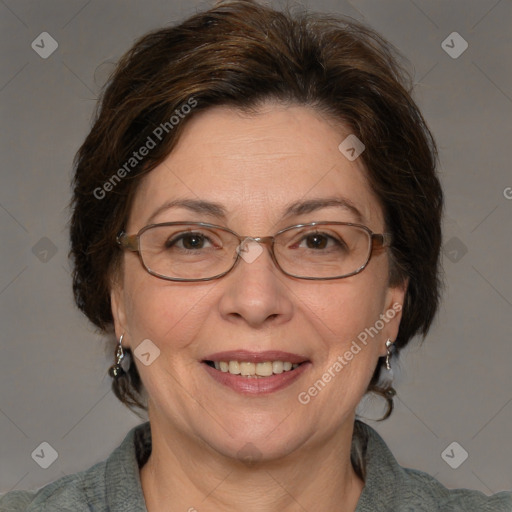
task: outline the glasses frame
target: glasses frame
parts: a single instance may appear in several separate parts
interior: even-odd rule
[[[116,236],[116,242],[121,249],[133,252],[137,252],[142,265],[148,273],[158,278],[170,281],[185,282],[197,282],[214,280],[223,277],[233,270],[241,258],[239,250],[230,268],[226,271],[211,277],[194,279],[169,277],[158,273],[150,269],[144,261],[140,248],[140,238],[143,233],[155,227],[162,226],[190,225],[195,226],[219,229],[235,236],[239,242],[239,247],[245,240],[255,241],[266,246],[269,250],[272,260],[277,268],[285,275],[298,279],[309,280],[330,280],[347,278],[362,272],[369,262],[373,253],[377,249],[391,246],[392,237],[390,233],[375,233],[366,226],[361,224],[331,221],[320,221],[298,224],[284,228],[271,236],[261,237],[243,236],[226,227],[208,223],[179,221],[180,222],[169,222],[146,225],[135,234],[129,235],[122,231]],[[367,258],[364,264],[354,271],[346,275],[331,277],[303,277],[286,272],[280,265],[275,255],[274,248],[275,237],[291,229],[323,225],[341,225],[357,227],[367,232],[370,238],[370,247]]]

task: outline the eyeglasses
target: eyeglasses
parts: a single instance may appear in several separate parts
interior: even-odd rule
[[[261,237],[242,236],[227,228],[203,222],[170,222],[148,225],[132,236],[122,232],[117,237],[117,242],[121,248],[138,253],[144,268],[152,275],[169,281],[206,281],[220,278],[230,272],[242,258],[248,262],[253,261],[262,251],[255,243],[266,245],[276,266],[287,276],[311,280],[328,280],[345,278],[359,273],[366,267],[374,250],[389,246],[391,242],[391,234],[376,234],[364,225],[340,222],[314,222],[286,227],[273,236]]]

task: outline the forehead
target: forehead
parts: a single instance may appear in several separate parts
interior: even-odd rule
[[[192,219],[190,210],[183,207],[166,208],[165,205],[180,200],[207,201],[221,205],[225,213],[223,220],[233,229],[268,229],[279,225],[292,204],[319,199],[341,199],[361,212],[360,220],[350,209],[332,205],[320,211],[324,219],[366,223],[372,229],[377,230],[383,227],[382,212],[377,199],[371,191],[361,158],[350,162],[338,149],[339,144],[349,135],[348,131],[309,107],[265,104],[254,114],[248,114],[229,107],[215,107],[197,114],[188,121],[177,144],[166,160],[148,174],[139,185],[130,216],[130,230],[139,229],[148,223],[175,220],[214,220],[206,210]],[[290,215],[288,225],[295,217],[300,223],[305,216]],[[310,220],[320,220],[318,211],[310,214]]]

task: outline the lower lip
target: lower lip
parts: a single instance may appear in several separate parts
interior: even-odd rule
[[[304,373],[310,365],[310,362],[304,362],[292,371],[283,372],[283,373],[270,376],[257,378],[245,377],[224,372],[217,370],[206,363],[202,363],[207,372],[218,382],[242,394],[255,395],[259,395],[268,394],[285,388],[290,385]]]

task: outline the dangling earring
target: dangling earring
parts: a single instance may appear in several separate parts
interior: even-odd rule
[[[390,358],[392,357],[393,343],[389,338],[386,342],[387,351],[385,363],[386,367],[386,371],[384,371],[381,380],[381,384],[386,390],[385,392],[387,396],[392,398],[396,393],[392,385],[394,376],[393,370],[390,364]]]
[[[109,369],[109,374],[112,378],[117,379],[123,376],[125,372],[121,365],[121,363],[125,356],[122,345],[122,341],[124,336],[124,334],[120,336],[118,344],[116,348],[115,356],[116,362]]]
[[[388,371],[392,371],[392,369],[390,365],[390,360],[392,353],[390,349],[391,346],[392,348],[393,343],[390,338],[386,342],[387,351],[386,360],[386,368]]]

